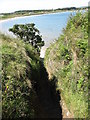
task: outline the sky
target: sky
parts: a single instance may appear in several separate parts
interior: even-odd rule
[[[11,12],[13,12],[19,10],[28,10],[43,9],[53,9],[58,8],[73,7],[77,7],[88,6],[88,3],[90,0],[0,0],[0,13]]]

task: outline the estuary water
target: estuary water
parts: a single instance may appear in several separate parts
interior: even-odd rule
[[[71,15],[75,15],[76,12],[74,10],[73,12],[69,11],[70,12],[64,12],[56,13],[48,14],[38,15],[28,16],[16,18],[11,19],[1,22],[0,23],[0,31],[1,31],[8,34],[12,35],[12,33],[7,30],[12,27],[13,27],[14,24],[20,24],[31,23],[35,23],[35,26],[39,29],[41,36],[42,34],[42,38],[45,42],[45,46],[43,47],[42,48],[41,52],[41,56],[43,59],[45,52],[46,48],[50,45],[50,43],[54,42],[62,33],[63,27],[64,29],[66,25],[70,15],[73,14]]]

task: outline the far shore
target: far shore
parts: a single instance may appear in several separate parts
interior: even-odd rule
[[[1,23],[11,20],[22,18],[32,17],[37,16],[47,15],[48,13],[48,15],[51,14],[55,14],[68,12],[73,12],[71,11],[60,11],[62,12],[58,11],[60,12],[55,12],[47,13],[37,14],[24,16],[18,16],[9,18],[1,19],[0,18],[0,23]]]

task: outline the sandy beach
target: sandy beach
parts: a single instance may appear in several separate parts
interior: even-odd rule
[[[15,18],[15,20],[21,18],[26,18],[31,17],[40,16],[48,14],[57,14],[55,13],[45,13],[43,14],[34,15],[24,16],[16,17],[12,18],[8,18],[4,20],[0,20],[0,23],[6,22],[10,20],[14,20]]]
[[[21,18],[26,18],[36,16],[41,16],[39,15],[31,15],[29,16],[23,16],[19,17],[9,18],[4,20],[0,20],[0,24],[1,23],[9,21],[14,20]]]
[[[15,18],[15,20],[21,18],[25,18],[38,16],[46,15],[49,14],[47,15],[56,14],[64,13],[69,12],[67,11],[61,11],[63,12],[58,12],[54,13],[56,12],[52,13],[46,13],[35,15],[23,16],[11,18],[3,19],[5,20],[0,20],[0,23],[6,22],[10,20],[14,20]],[[68,11],[70,12],[72,12],[72,11]]]
[[[40,57],[43,58],[44,58],[46,50],[48,47],[44,46],[41,48]]]

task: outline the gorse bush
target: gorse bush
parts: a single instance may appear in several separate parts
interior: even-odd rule
[[[65,29],[64,28],[63,33],[58,39],[58,40],[47,49],[45,57],[45,64],[47,69],[51,76],[56,76],[56,77],[58,80],[57,86],[61,91],[61,93],[66,103],[69,110],[74,112],[73,113],[75,118],[87,118],[88,116],[88,14],[87,12],[83,13],[78,12],[75,16],[70,16],[70,18]]]
[[[11,118],[27,117],[31,118],[35,117],[35,106],[36,94],[32,86],[32,84],[31,80],[33,76],[32,75],[33,69],[38,69],[39,67],[39,57],[36,50],[29,44],[25,44],[23,41],[12,38],[11,38],[8,36],[1,34],[0,33],[0,38],[2,41],[2,115],[4,119],[9,118],[13,119]]]

